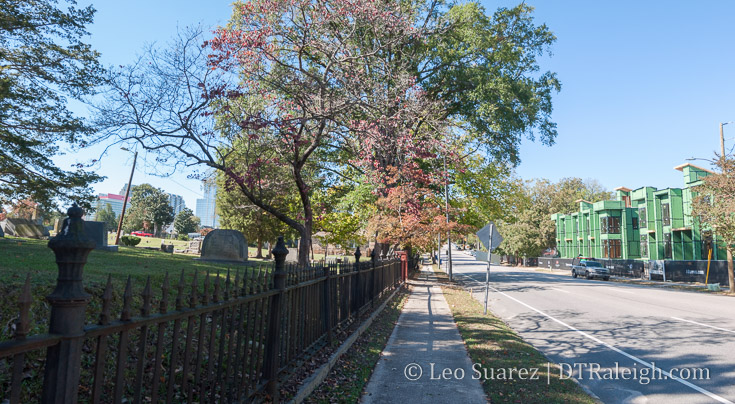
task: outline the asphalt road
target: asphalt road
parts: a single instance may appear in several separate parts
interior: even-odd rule
[[[669,289],[663,289],[594,280],[574,279],[568,274],[561,275],[532,269],[520,269],[493,265],[490,270],[489,310],[503,319],[527,341],[561,366],[556,372],[572,373],[582,384],[606,403],[690,403],[735,402],[735,298]],[[453,251],[454,274],[474,289],[474,296],[483,303],[486,264],[461,251]]]

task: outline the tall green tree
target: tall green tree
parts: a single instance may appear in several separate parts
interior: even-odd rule
[[[549,217],[555,213],[570,213],[579,210],[579,199],[594,202],[613,199],[614,195],[593,179],[584,180],[579,178],[564,178],[555,183],[545,179],[528,182],[523,186],[523,194],[503,222],[498,226],[505,240],[501,246],[503,252],[509,255],[533,257],[537,256],[547,248],[552,248],[556,246],[556,237],[555,224]]]
[[[156,188],[149,184],[142,184],[131,188],[130,208],[125,218],[126,229],[131,230],[146,228],[146,224],[153,225],[153,232],[156,236],[160,236],[163,226],[172,223],[174,219],[173,209],[170,205],[168,196],[162,189]]]
[[[707,176],[702,179],[702,184],[696,187],[697,197],[693,200],[692,213],[700,222],[702,226],[711,229],[724,243],[727,255],[729,289],[731,293],[735,293],[735,274],[733,262],[733,252],[735,244],[735,159],[722,157],[716,162],[721,172]]]
[[[200,224],[200,219],[194,215],[193,211],[188,208],[184,208],[175,216],[174,223],[173,222],[175,231],[179,234],[184,234],[196,232]]]
[[[88,209],[95,197],[88,185],[101,179],[96,173],[84,171],[80,165],[74,170],[66,170],[56,166],[52,160],[64,145],[77,149],[85,146],[85,138],[94,131],[84,120],[74,115],[68,108],[68,99],[80,99],[92,93],[102,77],[102,69],[98,62],[99,54],[81,40],[88,34],[84,27],[92,23],[95,10],[90,6],[78,9],[74,0],[65,1],[69,8],[59,8],[56,0],[0,0],[0,204],[11,204],[15,201],[29,199],[48,209],[74,201]]]
[[[557,134],[556,125],[551,119],[553,109],[552,96],[562,88],[554,72],[542,72],[537,58],[549,52],[556,38],[545,24],[537,24],[533,17],[533,8],[523,3],[511,8],[499,8],[491,15],[477,2],[456,3],[450,0],[413,0],[409,1],[417,15],[416,22],[427,35],[417,37],[400,52],[391,51],[387,57],[409,64],[418,84],[427,91],[428,96],[441,101],[443,118],[456,120],[463,130],[457,135],[463,144],[472,146],[492,157],[516,165],[520,162],[519,147],[523,137],[540,140],[543,144],[552,145]]]
[[[118,224],[118,217],[114,212],[110,203],[105,203],[105,206],[97,211],[95,217],[95,221],[100,221],[105,223],[107,227],[107,231],[116,231]]]

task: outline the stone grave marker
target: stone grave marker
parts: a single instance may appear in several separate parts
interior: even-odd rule
[[[49,237],[49,232],[45,227],[30,220],[17,218],[7,218],[0,222],[0,228],[2,229],[3,233],[12,236],[41,239],[42,238]]]
[[[95,221],[84,221],[84,230],[86,234],[90,239],[94,240],[96,244],[95,249],[109,251],[118,251],[118,246],[108,246],[108,238],[107,227],[105,222]]]
[[[288,249],[288,253],[286,257],[286,262],[298,262],[298,248],[286,248]]]
[[[245,238],[242,233],[236,230],[230,230],[216,229],[207,234],[202,244],[200,260],[205,261],[244,263],[248,260],[247,251],[247,246]]]

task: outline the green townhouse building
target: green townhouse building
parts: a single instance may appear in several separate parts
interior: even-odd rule
[[[702,178],[713,172],[688,163],[676,167],[684,176],[684,188],[670,188],[659,190],[653,187],[644,187],[634,190],[623,187],[616,188],[616,200],[592,202],[579,199],[579,211],[569,214],[556,213],[550,216],[556,223],[557,250],[562,258],[573,258],[579,256],[616,259],[667,260],[706,260],[711,250],[712,260],[727,259],[724,246],[711,231],[701,228],[691,213],[692,201],[696,194],[694,188],[701,183]]]

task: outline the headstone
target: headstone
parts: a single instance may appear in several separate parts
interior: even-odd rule
[[[0,222],[0,227],[5,235],[11,236],[31,238],[41,238],[48,237],[49,233],[47,229],[31,220],[16,218],[7,218]]]
[[[62,218],[57,218],[54,222],[53,229],[55,234],[58,234],[61,230],[63,223],[64,219]]]
[[[217,229],[208,233],[202,244],[200,259],[206,261],[214,261],[240,263],[247,261],[247,246],[245,238],[242,233],[236,230],[227,230]]]
[[[201,252],[201,247],[203,239],[202,238],[199,238],[189,241],[187,248],[178,252],[184,253],[187,254],[194,254],[199,255]]]
[[[105,222],[95,221],[84,221],[84,230],[87,237],[95,241],[95,249],[99,250],[112,251],[118,251],[118,246],[108,246],[108,238],[107,227]]]
[[[286,257],[286,262],[298,262],[298,248],[288,248],[288,253]]]

